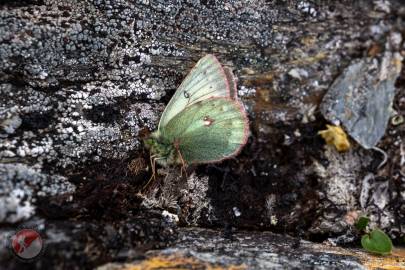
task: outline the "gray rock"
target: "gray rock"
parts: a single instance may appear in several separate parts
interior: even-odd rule
[[[375,58],[368,58],[355,61],[337,78],[324,97],[321,106],[321,110],[326,119],[337,125],[340,123],[344,126],[349,134],[360,144],[367,149],[374,147],[380,140],[385,133],[389,119],[392,114],[392,105],[395,93],[395,83],[402,69],[402,56],[398,53],[386,52],[381,59]]]
[[[0,223],[17,223],[29,218],[35,214],[37,198],[46,197],[59,196],[72,194],[75,190],[75,186],[68,182],[65,177],[54,175],[48,175],[43,173],[39,170],[22,164],[0,164]],[[65,201],[70,201],[74,198],[71,196],[66,196]]]
[[[99,220],[94,222],[73,220],[47,220],[35,218],[27,222],[20,223],[20,227],[10,226],[3,226],[1,233],[0,257],[1,269],[92,269],[96,266],[112,260],[117,261],[141,258],[146,250],[152,248],[157,249],[167,247],[177,238],[177,231],[173,224],[167,223],[160,212],[150,212],[137,215],[128,215],[126,219],[116,221],[112,223]],[[44,249],[37,259],[31,262],[20,261],[11,251],[11,240],[13,236],[20,228],[28,228],[36,230],[40,235],[44,244]]]
[[[174,246],[169,249],[162,251],[162,254],[169,254],[178,252],[191,255],[196,258],[203,261],[215,264],[230,265],[243,265],[248,269],[344,269],[366,269],[356,257],[339,254],[330,250],[325,246],[317,246],[310,242],[292,238],[287,236],[279,235],[267,232],[256,233],[244,232],[237,232],[227,239],[224,235],[217,231],[202,229],[191,230],[189,229],[183,229],[179,235],[180,240]]]
[[[2,128],[3,134],[0,135],[0,137],[5,137],[9,134],[13,134],[16,130],[21,125],[22,121],[18,114],[11,114],[7,116],[5,116],[3,115],[0,120],[1,121],[0,126]]]
[[[282,235],[278,235],[267,232],[258,233],[242,231],[234,233],[231,238],[227,238],[219,231],[195,228],[197,229],[181,229],[179,233],[179,239],[169,248],[147,252],[145,259],[126,263],[110,263],[96,268],[100,270],[137,269],[145,269],[152,268],[158,264],[175,269],[187,266],[191,269],[285,269],[314,269],[319,270],[340,269],[361,270],[370,269],[369,266],[384,267],[384,259],[369,255],[356,249],[343,249],[321,244],[316,244]],[[398,255],[386,258],[387,262],[400,269],[404,264],[403,258]]]

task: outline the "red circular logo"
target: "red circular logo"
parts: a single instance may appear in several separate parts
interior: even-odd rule
[[[11,239],[11,247],[16,256],[24,260],[31,260],[37,257],[41,252],[43,248],[43,241],[40,235],[36,230],[30,229],[22,229],[17,232]]]

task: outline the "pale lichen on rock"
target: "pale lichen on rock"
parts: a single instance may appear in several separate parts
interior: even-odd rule
[[[52,175],[46,175],[39,170],[22,164],[0,164],[0,179],[3,179],[0,183],[0,223],[15,223],[23,221],[32,217],[35,213],[37,198],[48,196],[54,196],[64,194],[72,194],[75,190],[75,186],[68,182],[66,178],[62,176]]]

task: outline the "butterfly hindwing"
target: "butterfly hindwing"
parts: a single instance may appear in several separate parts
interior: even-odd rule
[[[248,121],[242,104],[229,98],[212,98],[195,103],[182,111],[169,121],[162,132],[162,136],[178,145],[180,153],[185,162],[189,164],[194,163],[202,163],[219,161],[225,158],[235,155],[246,142],[248,134]]]
[[[230,87],[228,81],[229,76],[233,75],[228,71],[225,73],[224,69],[214,55],[207,55],[200,59],[181,84],[170,101],[162,115],[159,124],[159,130],[169,123],[170,120],[187,107],[191,106],[196,103],[203,100],[214,97],[230,97]]]

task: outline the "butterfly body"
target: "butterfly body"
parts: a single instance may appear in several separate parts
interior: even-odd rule
[[[177,164],[177,158],[174,143],[170,142],[160,135],[161,134],[157,131],[158,132],[153,132],[149,138],[145,141],[146,145],[150,150],[151,154],[152,152],[152,157],[156,157],[156,162],[161,165],[164,166],[172,165],[173,164]]]
[[[180,86],[167,106],[160,120],[158,130],[152,133],[150,137],[145,142],[156,162],[164,166],[181,164],[185,165],[217,162],[236,155],[246,143],[249,131],[248,120],[244,109],[236,94],[236,84],[231,71],[223,68],[215,57],[211,55],[207,55],[198,62]]]

